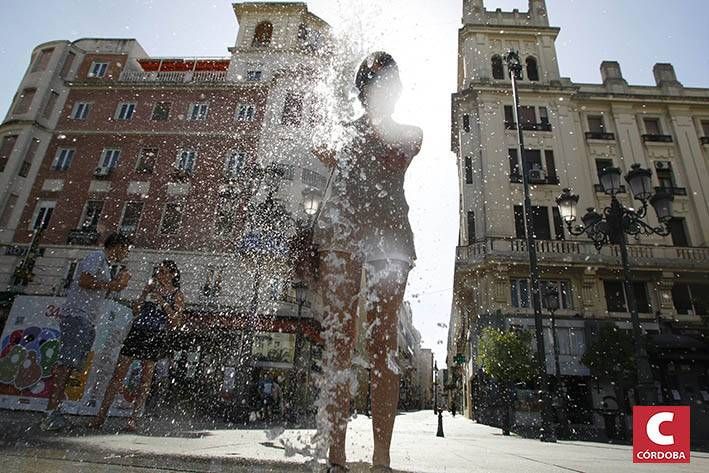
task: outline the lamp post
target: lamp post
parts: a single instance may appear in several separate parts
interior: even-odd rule
[[[522,66],[517,51],[509,50],[505,57],[508,67],[511,81],[514,106],[513,110],[518,142],[517,150],[520,163],[520,171],[522,178],[524,197],[524,210],[527,248],[529,261],[530,281],[532,301],[534,316],[538,369],[538,382],[541,400],[541,429],[539,439],[544,442],[556,442],[552,419],[551,401],[546,373],[546,354],[544,345],[539,279],[540,281],[538,262],[534,237],[532,233],[533,223],[528,170],[524,158],[524,141],[523,132],[520,121],[519,97],[517,85],[517,77],[521,76]]]
[[[670,234],[670,223],[672,216],[672,205],[673,195],[663,190],[653,193],[651,185],[651,170],[642,168],[638,164],[634,164],[624,178],[630,188],[633,198],[640,201],[642,205],[638,210],[623,206],[617,198],[617,194],[623,190],[621,184],[621,170],[616,167],[605,168],[599,175],[603,190],[611,199],[610,206],[604,208],[601,215],[592,208],[588,208],[587,213],[581,218],[581,225],[574,225],[577,215],[576,207],[580,196],[571,193],[570,189],[564,189],[562,193],[556,200],[560,214],[572,235],[586,235],[591,239],[598,250],[607,245],[618,245],[620,250],[623,274],[623,284],[629,312],[631,316],[637,377],[637,394],[639,405],[651,405],[657,402],[657,397],[647,353],[643,341],[635,295],[632,284],[628,258],[627,236],[653,235],[666,236]],[[647,215],[648,203],[654,208],[659,223],[656,227],[643,221]]]
[[[434,390],[434,405],[433,410],[435,416],[438,412],[438,374],[437,361],[434,361],[434,378],[433,382]]]
[[[559,288],[552,284],[546,284],[542,294],[545,308],[550,311],[551,325],[551,330],[552,336],[555,373],[557,380],[557,391],[560,384],[561,377],[561,373],[559,357],[559,347],[556,329],[556,322],[555,313],[559,308],[560,304],[559,297]]]

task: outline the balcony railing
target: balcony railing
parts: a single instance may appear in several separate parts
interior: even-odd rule
[[[673,142],[673,138],[671,135],[655,134],[643,134],[642,137],[643,142],[656,142],[671,143]]]
[[[615,245],[607,246],[598,251],[590,240],[536,240],[536,248],[540,264],[577,264],[581,266],[597,265],[620,266],[620,248]],[[709,247],[681,247],[661,245],[646,245],[632,244],[627,247],[632,267],[649,267],[667,269],[690,269],[709,270]],[[489,238],[470,245],[457,247],[456,265],[463,266],[470,264],[481,264],[487,259],[495,261],[503,260],[523,263],[528,260],[526,240],[511,238]]]
[[[658,186],[660,187],[655,187],[655,192],[657,192],[662,191],[667,192],[674,196],[686,196],[687,192],[686,188],[680,187],[672,187]]]
[[[532,185],[558,185],[560,182],[558,176],[547,176],[543,179],[530,178],[529,183]],[[512,173],[514,174],[510,174],[510,183],[522,183],[522,178],[521,174],[517,173]]]
[[[602,132],[586,132],[584,137],[588,140],[615,140],[615,136],[614,133]]]
[[[150,82],[173,83],[217,82],[222,82],[226,81],[226,71],[163,71],[155,72],[133,71],[124,71],[121,75],[119,80],[126,82]]]
[[[594,191],[598,193],[604,193],[604,190],[603,185],[599,183],[600,184],[594,184]],[[618,193],[625,193],[626,191],[626,187],[623,185],[621,185],[619,190]]]
[[[529,131],[542,131],[551,132],[552,130],[551,124],[546,122],[542,123],[532,123],[528,122],[526,123],[522,123],[522,130]],[[509,130],[513,130],[517,128],[516,123],[512,122],[505,121],[505,129]]]
[[[81,245],[87,246],[94,245],[98,242],[99,234],[96,230],[78,229],[76,230],[71,230],[68,235],[67,242],[68,244]]]
[[[700,137],[700,143],[703,145],[709,145],[709,136],[702,136],[704,137]]]

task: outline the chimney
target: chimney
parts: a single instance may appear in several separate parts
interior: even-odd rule
[[[656,84],[659,87],[668,86],[673,87],[682,87],[682,85],[677,79],[676,74],[673,67],[671,63],[656,63],[653,68],[653,72]]]

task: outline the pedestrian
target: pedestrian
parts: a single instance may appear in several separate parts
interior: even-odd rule
[[[274,382],[271,377],[268,375],[259,381],[259,394],[261,402],[262,418],[269,419],[272,417],[274,400]]]
[[[103,249],[91,251],[78,265],[66,296],[66,300],[60,311],[59,318],[61,345],[57,361],[52,370],[53,383],[49,396],[46,415],[41,424],[42,429],[49,431],[61,430],[67,426],[67,421],[61,413],[61,403],[64,397],[66,385],[71,371],[82,369],[94,342],[96,323],[103,310],[106,297],[111,293],[117,293],[126,288],[131,275],[124,266],[111,278],[111,264],[121,263],[128,255],[131,245],[130,239],[125,235],[114,233],[106,238]]]
[[[365,114],[347,125],[347,142],[339,153],[320,147],[313,151],[323,162],[334,167],[331,193],[324,205],[313,237],[319,245],[320,290],[324,306],[323,323],[325,336],[324,375],[329,385],[322,389],[327,422],[319,426],[320,436],[327,439],[329,472],[346,472],[345,439],[349,414],[352,358],[356,336],[357,303],[362,272],[365,271],[367,321],[371,331],[367,343],[371,366],[371,398],[374,445],[372,461],[374,471],[390,471],[390,447],[399,394],[399,371],[396,364],[398,311],[402,301],[409,272],[416,258],[412,231],[408,219],[408,206],[404,193],[404,175],[410,163],[421,149],[422,129],[396,123],[391,116],[402,89],[398,67],[392,56],[384,52],[374,52],[364,60],[357,71],[355,82]]]
[[[149,393],[157,361],[169,357],[172,353],[173,334],[183,323],[184,296],[180,288],[180,272],[175,262],[171,260],[163,260],[155,270],[145,287],[140,297],[133,305],[134,319],[130,330],[124,342],[112,379],[107,388],[97,415],[88,425],[92,428],[100,428],[105,421],[117,393],[123,389],[124,379],[133,361],[139,361],[141,365],[141,380],[138,387],[138,391],[133,400],[133,409],[127,425],[128,430],[133,431],[137,430],[137,419],[141,414]]]

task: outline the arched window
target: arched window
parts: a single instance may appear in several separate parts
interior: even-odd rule
[[[492,73],[493,79],[504,79],[504,71],[502,58],[498,55],[494,55],[491,60],[492,68]]]
[[[261,47],[269,45],[272,39],[273,27],[272,23],[268,21],[261,21],[256,27],[252,44],[252,46]]]
[[[539,81],[539,74],[537,65],[537,61],[534,57],[530,56],[526,58],[526,66],[527,76],[528,80],[533,81]]]

